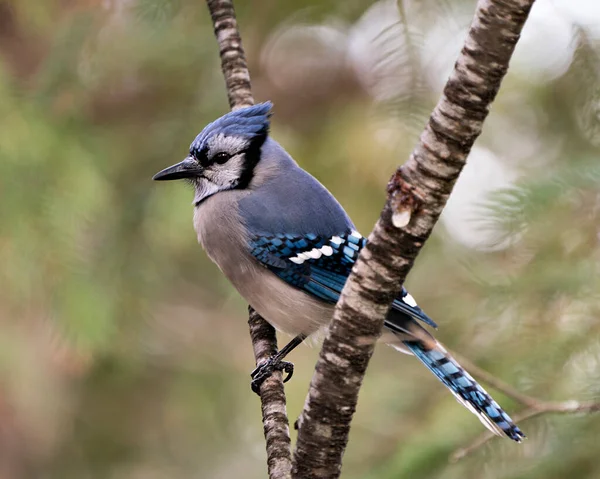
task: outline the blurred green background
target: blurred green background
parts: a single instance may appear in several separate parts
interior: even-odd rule
[[[201,251],[192,228],[191,190],[183,184],[153,184],[153,173],[183,158],[192,139],[207,123],[228,110],[210,18],[202,0],[0,0],[0,479],[265,478],[266,469],[259,400],[248,388],[253,359],[246,323],[246,305]],[[589,400],[600,397],[600,4],[595,0],[538,0],[500,93],[450,202],[407,282],[422,307],[440,324],[441,341],[526,393],[546,400]],[[299,0],[292,2],[265,0],[236,3],[256,98],[275,102],[272,135],[338,197],[364,235],[370,231],[384,202],[385,185],[396,165],[406,160],[437,98],[462,44],[476,2],[469,0],[333,1]],[[484,429],[416,360],[379,345],[367,374],[344,461],[344,478],[600,478],[600,415],[542,416],[520,424],[529,438],[522,446],[497,438],[457,464],[448,462],[449,455],[478,436]],[[286,388],[291,422],[299,415],[318,352],[315,346],[295,350],[296,375]],[[495,392],[499,402],[513,414],[523,407]]]

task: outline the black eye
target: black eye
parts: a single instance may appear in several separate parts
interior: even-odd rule
[[[227,162],[230,158],[231,157],[228,153],[224,152],[218,152],[213,156],[212,160],[217,163],[219,164],[223,164]]]

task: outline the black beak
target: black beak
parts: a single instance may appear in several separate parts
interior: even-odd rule
[[[202,171],[202,169],[198,162],[191,157],[187,157],[182,161],[159,172],[153,176],[153,180],[160,181],[174,180],[194,177],[199,175]]]

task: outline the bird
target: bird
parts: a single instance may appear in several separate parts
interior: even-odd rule
[[[276,329],[295,337],[285,347],[252,372],[252,389],[258,393],[260,385],[275,369],[287,371],[287,381],[293,372],[293,365],[283,358],[309,336],[328,324],[343,287],[360,252],[368,241],[358,231],[341,205],[319,181],[302,168],[269,134],[272,102],[264,102],[229,112],[206,126],[194,139],[184,160],[157,173],[152,179],[159,181],[185,179],[193,186],[194,226],[199,242],[208,256],[249,304]],[[501,407],[428,331],[426,326],[437,328],[436,324],[417,304],[403,286],[386,317],[381,340],[402,352],[412,354],[447,387],[460,403],[473,413],[493,433],[521,442],[526,436]]]

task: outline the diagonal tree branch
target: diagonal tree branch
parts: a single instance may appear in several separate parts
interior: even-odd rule
[[[591,413],[600,412],[600,402],[569,400],[561,402],[549,402],[536,400],[536,404],[527,408],[512,417],[517,423],[547,413],[564,414]],[[450,457],[450,462],[456,462],[471,454],[496,436],[487,430],[479,436],[470,444],[453,452]]]
[[[219,48],[219,52],[230,106],[234,110],[254,104],[251,88],[250,77],[236,19],[232,0],[207,0],[207,2]],[[276,371],[260,386],[260,394],[264,433],[266,441],[268,471],[270,479],[285,479],[290,477],[291,463],[291,442],[289,430],[289,423],[286,410],[286,400],[281,371]],[[277,352],[277,343],[275,329],[249,306],[249,318],[248,322],[257,367]]]
[[[467,369],[476,377],[527,407],[513,417],[516,422],[520,422],[547,413],[569,414],[582,413],[591,413],[600,412],[600,402],[596,401],[588,401],[568,400],[559,402],[542,400],[529,396],[518,391],[513,387],[498,378],[492,374],[480,368],[465,357],[452,353],[462,364]],[[453,452],[450,457],[450,462],[455,462],[462,459],[481,447],[496,436],[487,431],[480,435],[470,444]]]
[[[497,377],[481,368],[464,356],[453,351],[449,351],[456,360],[471,374],[477,378],[488,384],[497,390],[512,398],[525,406],[532,407],[539,403],[539,400],[535,398],[522,393],[509,384]]]
[[[498,91],[521,31],[534,0],[479,0],[473,21],[464,45],[440,99],[407,163],[397,170],[388,185],[388,198],[382,213],[345,286],[328,330],[312,380],[303,411],[298,421],[299,429],[292,472],[294,478],[338,478],[359,390],[376,341],[381,333],[384,317],[412,266],[415,258],[431,232],[464,165],[475,139],[479,136],[490,106]]]
[[[535,404],[514,415],[513,418],[516,422],[521,422],[543,414],[553,413],[556,414],[578,414],[600,412],[600,402],[592,401],[579,401],[573,400],[558,402],[549,402],[537,400]],[[459,461],[478,449],[496,436],[490,432],[486,431],[477,437],[472,443],[453,452],[450,456],[450,462],[455,462]]]

